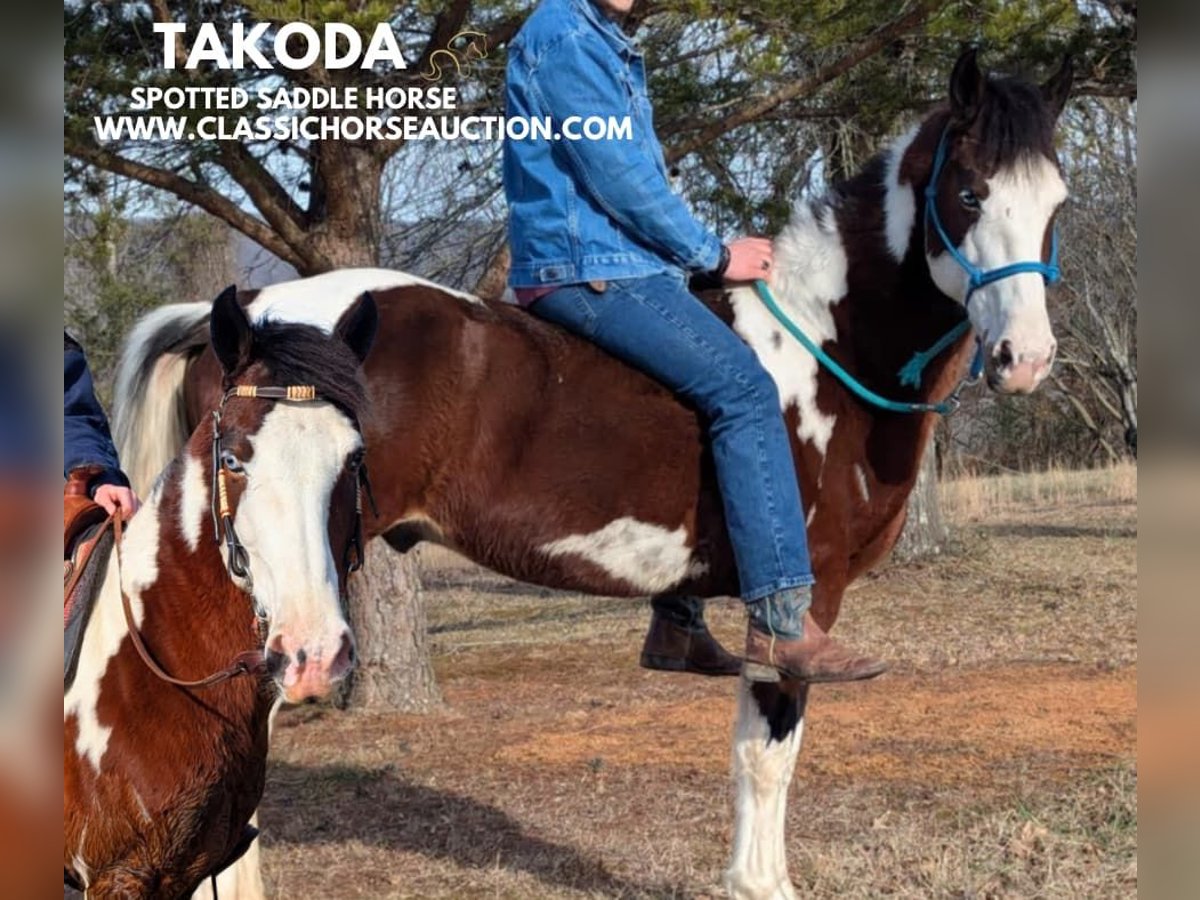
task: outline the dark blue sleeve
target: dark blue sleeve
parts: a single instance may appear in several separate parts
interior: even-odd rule
[[[64,474],[85,465],[99,465],[104,471],[93,481],[93,485],[109,483],[128,486],[128,480],[121,470],[106,416],[95,395],[93,380],[81,347],[67,336],[64,346]]]

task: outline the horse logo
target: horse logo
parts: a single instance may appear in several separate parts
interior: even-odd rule
[[[467,29],[457,33],[448,40],[446,48],[438,48],[430,54],[428,61],[429,69],[419,74],[422,79],[433,82],[440,81],[444,75],[443,63],[453,67],[457,75],[463,75],[464,63],[469,71],[471,61],[488,58],[487,36],[480,32]]]

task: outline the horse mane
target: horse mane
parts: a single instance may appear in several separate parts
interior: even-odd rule
[[[1054,160],[1054,121],[1044,101],[1039,87],[1020,77],[1006,76],[991,76],[987,80],[977,119],[980,138],[974,149],[977,161],[989,172],[1040,156]]]
[[[268,320],[253,325],[252,361],[262,363],[276,385],[313,385],[318,397],[338,407],[355,421],[359,421],[367,405],[367,396],[359,359],[347,344],[337,336],[331,336],[311,325]]]
[[[1047,108],[1038,86],[1021,77],[989,75],[986,80],[984,94],[975,122],[979,136],[973,147],[976,162],[988,172],[1010,167],[1042,156],[1055,160],[1054,139],[1055,123]],[[825,206],[834,210],[852,209],[854,214],[840,218],[839,227],[844,230],[875,231],[883,229],[882,202],[886,193],[885,180],[889,163],[899,141],[903,142],[912,131],[890,141],[855,173],[834,182],[819,196],[808,202],[816,214]],[[922,125],[949,113],[944,105],[923,120]],[[878,216],[864,215],[867,210],[878,210]]]

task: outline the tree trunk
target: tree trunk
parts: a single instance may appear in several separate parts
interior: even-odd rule
[[[899,561],[910,561],[935,555],[941,552],[948,537],[948,529],[941,513],[938,490],[935,440],[930,440],[925,450],[915,486],[909,498],[906,523],[893,551],[893,558]]]
[[[340,708],[381,709],[408,712],[426,712],[441,702],[430,659],[423,596],[414,555],[397,553],[381,537],[368,542],[364,567],[350,578],[348,604],[350,625],[357,643],[357,666],[337,697],[336,703]]]

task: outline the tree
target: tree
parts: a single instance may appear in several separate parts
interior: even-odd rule
[[[893,549],[893,557],[899,561],[910,561],[935,555],[941,552],[949,535],[949,530],[942,515],[938,491],[938,478],[936,444],[931,439],[924,453],[916,482],[908,501],[907,516],[903,529]]]

